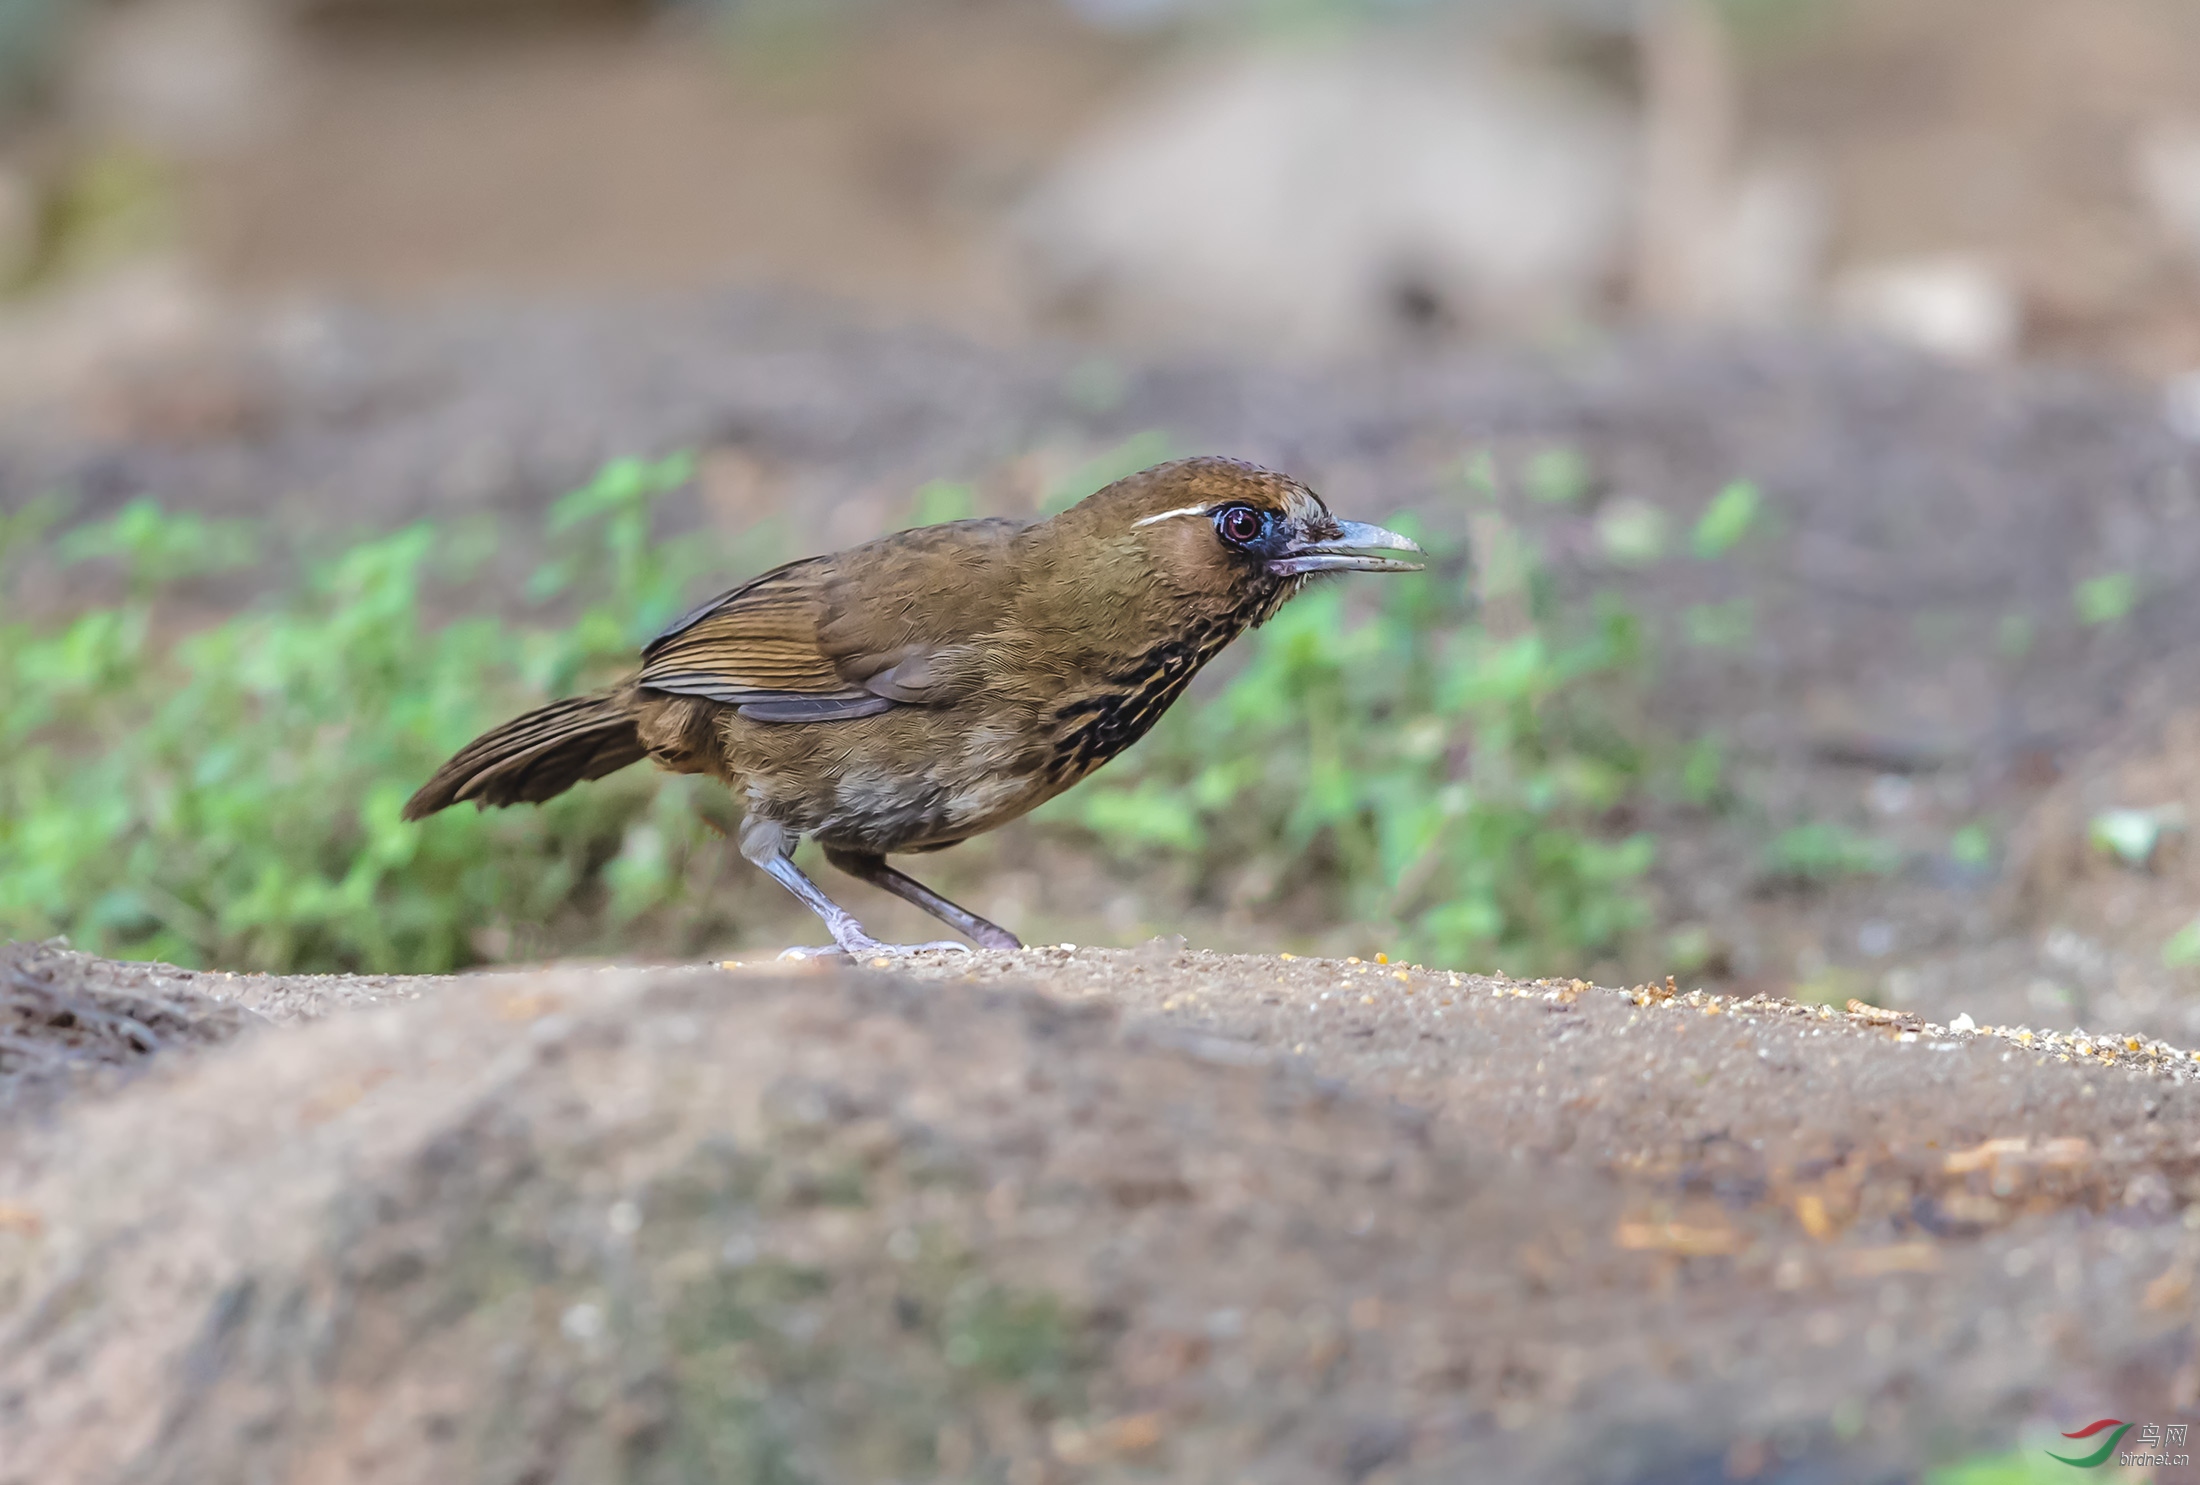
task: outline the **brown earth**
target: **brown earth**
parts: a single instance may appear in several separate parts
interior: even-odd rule
[[[444,980],[276,979],[124,966],[18,945],[7,966],[51,994],[158,995],[252,1027],[219,1049],[151,1056],[122,1088],[84,1088],[0,1129],[0,1480],[1177,1480],[1902,1481],[1930,1463],[2102,1416],[2164,1420],[2193,1414],[2200,1376],[2191,1323],[2200,1258],[2200,1062],[2158,1043],[1949,1029],[1882,1013],[1474,977],[1393,965],[1194,954],[1163,940],[1132,951],[1049,949],[916,960],[884,972],[777,965],[523,970]]]

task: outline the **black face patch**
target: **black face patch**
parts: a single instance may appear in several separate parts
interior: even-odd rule
[[[1276,511],[1241,502],[1229,502],[1211,512],[1210,521],[1218,539],[1230,551],[1258,560],[1264,560],[1279,556],[1290,543],[1291,529],[1289,520]]]

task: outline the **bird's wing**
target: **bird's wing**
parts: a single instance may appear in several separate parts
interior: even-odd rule
[[[1017,522],[968,521],[900,533],[838,555],[809,559],[769,572],[692,610],[648,644],[637,683],[648,690],[701,697],[736,706],[750,720],[774,722],[835,721],[873,715],[897,705],[936,703],[962,693],[969,681],[971,644],[987,627],[1001,601],[998,564]]]

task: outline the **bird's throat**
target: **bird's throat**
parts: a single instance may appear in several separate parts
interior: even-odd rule
[[[1065,788],[1143,738],[1204,665],[1247,628],[1265,621],[1300,584],[1293,580],[1253,594],[1233,611],[1192,621],[1181,632],[1156,643],[1105,672],[1098,682],[1063,700],[1052,711],[1053,737],[1046,773],[1051,785]]]

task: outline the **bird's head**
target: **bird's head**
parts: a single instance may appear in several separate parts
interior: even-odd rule
[[[1399,572],[1419,570],[1419,564],[1376,554],[1391,551],[1417,553],[1421,550],[1410,538],[1371,524],[1337,519],[1318,495],[1293,479],[1238,460],[1199,456],[1155,466],[1098,491],[1066,515],[1183,594],[1209,594],[1232,605],[1252,599],[1262,619],[1311,576],[1333,572]]]

